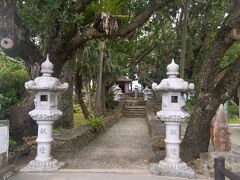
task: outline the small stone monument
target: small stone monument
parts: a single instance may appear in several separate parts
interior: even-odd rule
[[[228,120],[227,116],[224,111],[224,106],[221,104],[218,109],[216,113],[216,114],[212,120],[213,130],[213,141],[214,151],[223,152],[230,152],[231,150],[231,148],[230,131],[228,127]]]
[[[9,138],[9,120],[0,120],[0,179],[2,180],[6,180],[14,174],[15,174],[15,166],[13,165],[8,165],[8,156]]]
[[[152,93],[151,89],[147,88],[149,87],[147,85],[143,91],[144,95],[144,101],[148,101],[152,99]]]
[[[121,101],[123,95],[122,90],[119,86],[120,85],[114,85],[113,88],[114,97],[114,101],[118,102]]]
[[[53,69],[53,64],[49,60],[49,55],[47,55],[46,61],[42,63],[41,68],[42,76],[36,78],[34,81],[32,80],[25,83],[25,87],[27,90],[36,92],[35,99],[34,98],[35,109],[29,112],[29,115],[37,122],[38,126],[38,136],[36,140],[37,144],[37,155],[35,159],[31,161],[28,165],[21,170],[23,172],[46,172],[57,171],[60,167],[64,165],[64,163],[61,163],[51,157],[51,143],[53,139],[52,136],[52,124],[62,116],[62,112],[57,109],[57,97],[59,92],[68,90],[68,83],[61,84],[57,78],[52,77]]]
[[[153,173],[160,175],[174,176],[189,177],[194,177],[195,173],[185,162],[181,161],[179,153],[180,145],[181,141],[179,137],[180,137],[180,129],[181,123],[185,121],[190,115],[182,109],[185,105],[184,94],[185,93],[194,89],[194,84],[190,83],[190,84],[182,79],[177,77],[179,74],[179,67],[173,60],[172,63],[167,66],[167,72],[168,78],[162,80],[160,84],[153,83],[152,86],[153,90],[162,92],[162,110],[157,113],[157,117],[166,124],[166,137],[165,141],[166,145],[166,154],[165,159],[160,161],[158,165],[153,165],[150,168]]]
[[[0,169],[8,165],[8,153],[9,137],[9,121],[7,120],[0,120]]]

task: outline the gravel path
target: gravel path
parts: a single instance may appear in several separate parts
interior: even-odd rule
[[[113,126],[105,133],[101,135],[90,143],[89,145],[85,147],[79,152],[68,157],[64,160],[67,164],[66,168],[94,169],[146,169],[149,161],[153,158],[154,154],[151,148],[150,143],[148,131],[146,122],[144,118],[121,118],[119,122]]]

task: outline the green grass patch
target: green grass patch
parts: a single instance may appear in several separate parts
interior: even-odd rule
[[[229,119],[228,122],[230,124],[240,124],[240,120],[238,119]]]
[[[88,124],[88,123],[85,119],[82,113],[83,112],[77,112],[75,113],[74,114],[74,128],[76,128],[80,126],[82,126]]]

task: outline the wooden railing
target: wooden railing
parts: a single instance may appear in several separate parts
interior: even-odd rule
[[[218,157],[220,158],[215,158],[214,161],[215,176],[215,180],[225,180],[225,177],[227,177],[232,180],[240,180],[240,176],[239,176],[236,174],[225,168],[225,159],[222,157]]]

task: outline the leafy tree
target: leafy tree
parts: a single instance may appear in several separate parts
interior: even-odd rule
[[[130,0],[123,3],[117,0],[107,1],[82,0],[72,1],[53,0],[49,1],[29,0],[0,0],[0,35],[1,47],[6,54],[12,57],[19,57],[24,61],[27,70],[31,76],[33,78],[39,75],[39,66],[43,59],[43,58],[48,52],[55,67],[54,72],[57,77],[59,76],[66,62],[74,62],[74,53],[86,43],[92,39],[103,38],[125,37],[134,32],[136,28],[142,26],[151,16],[155,12],[160,10],[168,4],[171,0],[163,0],[159,2],[133,1]],[[111,3],[118,4],[119,10],[117,14],[126,14],[134,18],[119,20],[119,28],[117,32],[111,35],[99,31],[90,25],[94,22],[95,14],[95,7],[107,6],[112,7]],[[23,103],[20,114],[17,113],[18,108],[14,109],[16,112],[17,118],[26,119],[28,118],[24,115],[31,109],[29,103]],[[67,127],[71,127],[70,117],[65,119],[66,123],[60,123]],[[67,100],[63,103],[65,111],[69,106],[71,100],[69,99],[67,104]],[[30,100],[34,95],[29,95],[26,100]],[[69,69],[64,72],[73,73]],[[70,84],[73,78],[68,78]],[[16,117],[12,117],[12,119],[16,119]],[[111,8],[115,11],[114,7]]]
[[[21,61],[18,61],[7,57],[3,54],[1,52],[0,57],[1,62],[0,65],[0,102],[1,106],[0,113],[0,119],[5,118],[7,109],[9,108],[15,103],[19,100],[20,100],[25,91],[24,86],[24,84],[28,79],[29,78],[24,66]]]

